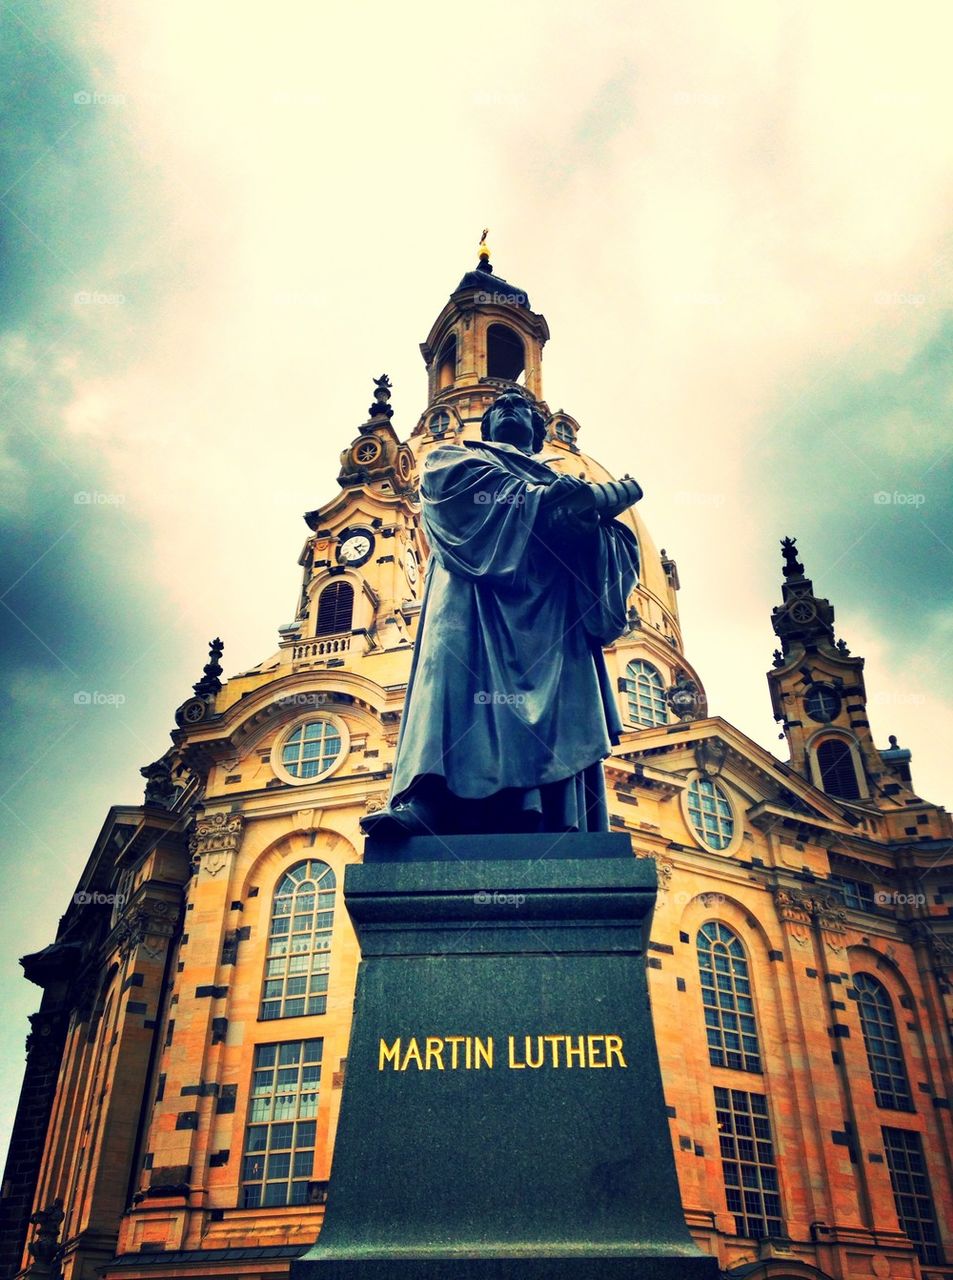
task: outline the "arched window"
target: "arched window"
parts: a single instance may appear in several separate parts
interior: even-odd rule
[[[560,441],[566,444],[570,445],[574,443],[574,433],[572,428],[569,423],[564,420],[558,419],[552,429],[553,436]]]
[[[335,892],[335,877],[330,867],[321,861],[309,860],[293,866],[279,882],[274,895],[260,1017],[266,1019],[322,1014],[326,1011]]]
[[[437,381],[437,387],[438,391],[450,386],[454,382],[456,375],[457,353],[457,343],[455,335],[451,335],[445,343],[438,358]]]
[[[450,414],[445,410],[440,410],[432,413],[429,422],[429,428],[432,435],[437,438],[441,437],[449,430],[450,424]]]
[[[668,723],[669,717],[664,683],[660,673],[654,666],[644,660],[634,660],[627,664],[624,686],[627,696],[629,721],[640,726],[651,727]]]
[[[352,585],[343,579],[329,584],[321,593],[318,604],[316,635],[320,636],[349,631],[352,625],[354,594]]]
[[[713,920],[704,925],[698,932],[697,947],[706,1030],[711,1065],[755,1072],[761,1072],[761,1061],[747,959],[740,940],[728,927]]]
[[[852,983],[857,994],[862,1030],[876,1099],[878,1107],[907,1111],[913,1110],[904,1059],[891,999],[883,984],[870,974],[858,973]]]
[[[523,344],[518,334],[505,325],[496,323],[490,325],[487,331],[487,373],[489,377],[512,381],[517,381],[523,371],[525,363],[525,356]]]
[[[716,851],[724,850],[729,846],[734,836],[735,825],[730,803],[723,788],[709,779],[703,777],[697,779],[690,784],[687,795],[688,813],[696,834],[701,843]]]
[[[820,743],[816,751],[817,761],[823,788],[828,794],[847,800],[860,799],[860,793],[852,751],[849,743],[840,738],[831,738]]]

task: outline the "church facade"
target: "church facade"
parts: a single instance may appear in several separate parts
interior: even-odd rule
[[[449,297],[421,348],[428,376],[427,405],[406,443],[393,428],[389,380],[377,378],[373,404],[342,457],[336,497],[306,516],[301,592],[270,659],[222,683],[221,642],[176,716],[170,749],[147,768],[144,803],[111,809],[53,943],[23,961],[26,977],[42,989],[3,1188],[2,1275],[131,1280],[280,1277],[319,1234],[344,1081],[358,950],[341,895],[345,867],[362,858],[361,818],[385,805],[419,616],[427,551],[416,486],[420,467],[437,444],[479,438],[481,414],[502,388],[520,384],[548,419],[543,458],[554,470],[600,482],[612,477],[579,447],[580,424],[543,400],[542,355],[549,329],[524,292],[492,273],[486,252]],[[784,764],[708,707],[701,677],[686,657],[679,621],[677,568],[632,510],[622,517],[638,539],[642,567],[625,634],[605,651],[626,732],[605,765],[612,829],[630,835],[634,856],[655,861],[660,887],[648,959],[652,1008],[684,1215],[694,1237],[730,1277],[953,1278],[953,826],[946,811],[916,795],[908,751],[874,745],[861,659],[836,638],[832,605],[817,596],[792,540],[783,541],[781,596],[771,616],[778,643],[767,685],[790,755]]]

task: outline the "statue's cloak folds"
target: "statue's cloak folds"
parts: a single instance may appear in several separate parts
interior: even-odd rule
[[[391,793],[394,801],[404,798],[419,779],[436,775],[455,796],[476,800],[512,789],[523,793],[522,809],[548,811],[548,829],[581,830],[606,826],[601,763],[623,730],[601,649],[625,631],[628,598],[638,578],[639,556],[635,535],[615,520],[569,542],[552,538],[540,500],[557,473],[509,444],[469,443],[437,447],[426,459],[421,486],[424,527],[431,551]]]

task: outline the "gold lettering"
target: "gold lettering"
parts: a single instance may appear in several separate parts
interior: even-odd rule
[[[552,1051],[552,1066],[556,1069],[559,1065],[559,1043],[565,1038],[561,1035],[557,1034],[551,1034],[542,1037],[542,1039],[550,1043]]]
[[[478,1037],[474,1037],[475,1044],[476,1058],[475,1065],[478,1070],[481,1065],[480,1059],[482,1057],[489,1068],[493,1068],[493,1037],[488,1037],[485,1043]]]
[[[538,1069],[542,1067],[544,1060],[544,1049],[542,1037],[538,1036],[535,1037],[536,1045],[536,1054],[531,1056],[531,1042],[534,1038],[527,1035],[525,1038],[525,1053],[526,1061],[525,1065],[533,1069]]]
[[[402,1065],[400,1070],[405,1071],[407,1070],[412,1058],[419,1071],[424,1069],[422,1059],[416,1038],[411,1038],[408,1044]]]
[[[525,1069],[527,1063],[516,1061],[515,1050],[515,1037],[511,1035],[508,1038],[508,1065],[510,1069]],[[526,1037],[527,1045],[530,1037]]]
[[[621,1036],[615,1035],[607,1035],[605,1038],[606,1042],[607,1066],[612,1067],[614,1056],[618,1058],[618,1066],[627,1067],[623,1054],[623,1041]]]
[[[585,1055],[585,1037],[581,1035],[575,1038],[579,1047],[573,1048],[573,1037],[566,1035],[566,1049],[567,1067],[573,1067],[573,1057],[578,1057],[578,1064],[581,1068],[586,1066]]]
[[[451,1054],[451,1069],[457,1069],[458,1065],[458,1045],[464,1042],[465,1037],[457,1035],[444,1037],[446,1044],[450,1046]]]
[[[444,1065],[442,1055],[444,1047],[444,1040],[438,1037],[427,1037],[425,1050],[426,1056],[426,1064],[425,1069],[430,1071],[432,1060],[436,1062],[437,1069],[444,1071]]]
[[[471,1069],[472,1063],[471,1059],[472,1043],[471,1037],[467,1036],[465,1039],[465,1066],[467,1070]]]
[[[400,1038],[396,1038],[392,1047],[388,1048],[384,1040],[380,1038],[379,1051],[379,1070],[383,1070],[386,1062],[390,1062],[393,1066],[395,1070],[400,1070],[399,1062],[400,1060]]]
[[[607,1067],[608,1063],[597,1059],[596,1054],[605,1047],[605,1041],[606,1037],[603,1035],[590,1035],[586,1037],[587,1041],[588,1055],[588,1066],[591,1068],[603,1068]]]

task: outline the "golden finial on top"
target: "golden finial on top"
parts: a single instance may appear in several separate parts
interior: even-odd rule
[[[486,242],[486,238],[488,234],[488,228],[484,227],[482,233],[479,245],[478,255],[480,259],[489,261],[490,256],[490,248]]]

